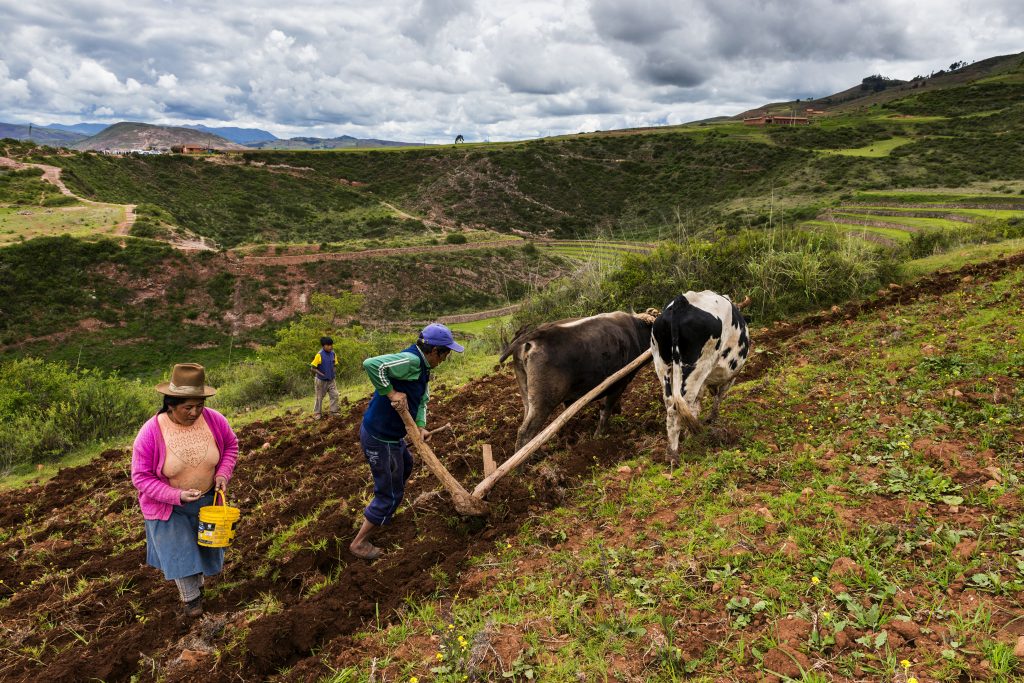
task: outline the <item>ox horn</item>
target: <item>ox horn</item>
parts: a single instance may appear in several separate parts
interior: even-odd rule
[[[748,294],[741,303],[736,304],[737,308],[741,310],[748,306],[751,302],[751,299]]]

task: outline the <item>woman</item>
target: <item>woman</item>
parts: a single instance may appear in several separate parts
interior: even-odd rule
[[[215,394],[215,389],[205,384],[204,366],[194,364],[178,364],[173,367],[170,381],[157,385],[156,390],[163,395],[163,405],[159,412],[142,426],[134,443],[132,463],[132,480],[139,493],[139,502],[145,521],[148,564],[163,571],[165,578],[175,581],[183,603],[183,614],[194,619],[202,615],[202,592],[204,576],[219,574],[223,565],[223,548],[200,547],[197,542],[199,508],[213,504],[215,490],[226,491],[237,457],[238,441],[226,419],[219,413],[204,406],[205,399]]]

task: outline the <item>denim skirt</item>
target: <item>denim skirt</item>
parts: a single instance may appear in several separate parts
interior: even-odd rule
[[[145,520],[147,552],[146,557],[147,564],[161,570],[167,580],[180,579],[198,574],[215,575],[220,573],[223,566],[224,548],[211,548],[198,545],[198,515],[201,507],[213,504],[214,494],[212,489],[196,501],[173,506],[169,520]]]

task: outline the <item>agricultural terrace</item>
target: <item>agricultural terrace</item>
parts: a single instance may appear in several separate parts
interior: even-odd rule
[[[494,488],[488,522],[457,517],[443,495],[406,505],[378,540],[389,552],[374,564],[352,561],[345,550],[368,492],[368,482],[350,475],[363,459],[354,439],[364,403],[350,404],[327,427],[287,415],[240,428],[241,458],[231,493],[245,515],[223,574],[207,585],[207,616],[184,633],[165,615],[178,600],[172,586],[143,564],[143,532],[127,472],[129,452],[118,448],[41,486],[0,494],[0,552],[13,560],[0,565],[0,645],[5,650],[0,676],[11,682],[81,678],[234,681],[543,680],[754,680],[769,676],[798,680],[1014,680],[1024,574],[1021,540],[1024,524],[1021,366],[1024,361],[1024,257],[1017,256],[887,290],[874,299],[753,333],[754,353],[716,426],[683,442],[684,463],[672,471],[664,467],[664,418],[660,393],[647,370],[632,384],[606,438],[592,438],[597,411],[588,410],[554,439],[541,459]],[[522,411],[509,368],[460,388],[438,387],[433,419],[454,427],[436,436],[435,448],[457,479],[470,486],[481,478],[480,444],[493,443],[498,461],[507,457]],[[410,480],[409,501],[437,486],[422,469]]]
[[[804,222],[803,225],[825,230],[833,230],[889,244],[910,244],[915,233],[923,237],[930,233],[937,236],[947,233],[959,234],[964,232],[989,230],[994,240],[1011,234],[1001,235],[1000,231],[1013,230],[1024,218],[1024,199],[1013,195],[949,193],[942,194],[913,192],[866,192],[854,194],[853,198],[825,210],[815,220]]]

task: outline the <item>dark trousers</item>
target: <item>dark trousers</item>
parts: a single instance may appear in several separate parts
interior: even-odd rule
[[[375,525],[386,525],[392,518],[404,496],[405,484],[411,475],[414,461],[404,439],[397,443],[389,443],[378,440],[361,427],[360,432],[360,443],[370,468],[374,483],[374,498],[364,511],[365,518]]]

